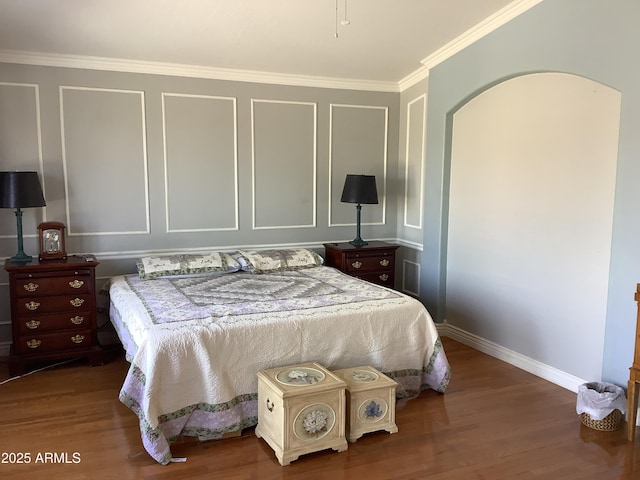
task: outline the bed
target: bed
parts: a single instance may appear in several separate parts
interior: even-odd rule
[[[444,393],[450,378],[449,364],[433,322],[422,303],[402,293],[349,276],[333,268],[322,265],[322,259],[312,250],[239,251],[234,255],[216,252],[203,255],[180,255],[168,257],[147,257],[138,261],[138,274],[113,277],[109,282],[110,318],[123,345],[130,366],[119,396],[120,400],[138,416],[143,446],[150,456],[165,466],[172,460],[170,445],[182,436],[194,436],[203,440],[214,439],[257,425],[257,371],[315,360],[331,370],[370,364],[398,382],[397,398],[411,398],[428,388]]]

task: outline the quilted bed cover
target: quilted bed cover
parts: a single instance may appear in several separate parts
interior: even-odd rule
[[[113,277],[109,287],[111,320],[125,349],[130,366],[119,396],[120,400],[138,416],[144,449],[160,464],[171,462],[170,444],[181,436],[195,436],[201,439],[221,438],[224,434],[257,425],[257,371],[315,360],[331,370],[364,365],[373,366],[398,382],[397,393],[398,398],[412,398],[427,387],[443,393],[449,381],[450,368],[432,319],[420,302],[399,292],[348,276],[330,267],[321,266],[302,270],[263,274],[241,272],[193,277],[172,277],[144,280],[135,275]]]

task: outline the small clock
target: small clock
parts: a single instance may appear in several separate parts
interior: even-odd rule
[[[65,224],[58,222],[43,222],[38,225],[40,252],[39,257],[40,261],[54,259],[66,259],[67,257],[65,246]]]

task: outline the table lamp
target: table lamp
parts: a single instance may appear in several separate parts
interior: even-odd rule
[[[376,181],[374,175],[363,175],[347,174],[341,198],[341,202],[348,203],[356,203],[357,217],[357,234],[355,240],[348,242],[352,245],[357,246],[369,245],[367,241],[362,240],[360,232],[361,228],[361,204],[378,204]]]
[[[10,172],[0,172],[0,208],[16,208],[15,212],[17,225],[18,253],[9,259],[13,263],[27,263],[31,261],[33,257],[26,255],[23,249],[22,216],[22,208],[38,207],[42,207],[46,205],[38,175],[36,171],[12,171]]]

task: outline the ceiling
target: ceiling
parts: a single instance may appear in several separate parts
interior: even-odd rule
[[[0,61],[16,61],[29,64],[28,58],[39,58],[37,62],[55,64],[54,57],[95,62],[99,59],[133,64],[184,66],[212,72],[247,72],[320,79],[334,79],[396,85],[424,66],[424,61],[473,30],[480,36],[487,32],[486,22],[503,23],[541,0],[336,0],[299,0],[0,0]]]

